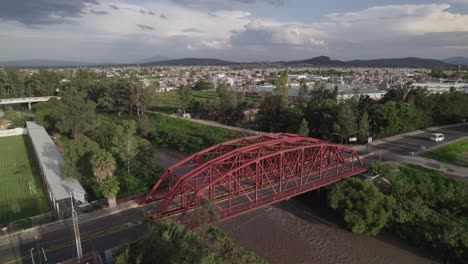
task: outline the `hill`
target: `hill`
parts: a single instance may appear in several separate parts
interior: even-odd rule
[[[141,60],[135,62],[134,64],[141,64],[155,62],[171,60],[173,59],[165,56],[156,55],[158,56],[155,56]]]
[[[356,60],[348,61],[332,60],[326,56],[321,56],[313,58],[298,61],[280,62],[280,63],[288,65],[304,64],[320,66],[334,66],[339,67],[345,66],[368,67],[403,67],[420,68],[424,67],[428,68],[438,66],[448,66],[449,64],[443,61],[432,59],[426,59],[413,57],[403,58],[378,59],[370,60]]]
[[[54,67],[75,66],[84,66],[93,65],[93,63],[86,62],[68,61],[49,60],[41,59],[31,59],[31,60],[9,61],[0,61],[0,66],[9,67]]]
[[[468,65],[468,57],[464,57],[458,56],[460,57],[453,57],[447,58],[443,60],[444,62],[457,65]]]
[[[181,59],[167,60],[150,62],[141,64],[142,65],[148,66],[157,65],[178,66],[203,65],[208,65],[212,66],[221,65],[228,65],[239,64],[236,62],[226,61],[217,59],[205,58],[183,58]]]

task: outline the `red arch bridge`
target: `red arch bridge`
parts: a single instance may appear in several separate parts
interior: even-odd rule
[[[240,138],[216,145],[196,153],[169,167],[142,201],[140,205],[155,201],[155,209],[150,215],[156,219],[168,216],[175,216],[179,222],[190,222],[190,216],[195,209],[199,208],[208,201],[219,210],[219,216],[221,220],[240,215],[264,206],[279,202],[292,197],[367,171],[367,167],[360,159],[356,151],[350,148],[307,137],[284,133],[276,133]]]

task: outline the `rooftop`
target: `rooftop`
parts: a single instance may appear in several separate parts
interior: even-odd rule
[[[39,165],[43,173],[43,175],[49,188],[56,200],[69,199],[71,191],[79,195],[74,195],[76,199],[81,201],[79,193],[81,193],[84,198],[85,191],[79,182],[75,179],[61,177],[60,166],[64,161],[62,156],[43,126],[41,126],[31,121],[27,121],[26,124]]]

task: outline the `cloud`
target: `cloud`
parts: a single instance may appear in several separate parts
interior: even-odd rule
[[[284,5],[286,0],[172,0],[172,2],[185,7],[191,7],[215,9],[220,8],[227,8],[231,7],[231,8],[237,4],[248,4],[265,3],[276,6],[280,6]]]
[[[33,25],[56,24],[66,22],[66,18],[73,17],[79,17],[82,11],[89,5],[100,5],[96,0],[79,0],[67,1],[45,0],[27,0],[11,1],[7,0],[5,1],[0,1],[0,19],[20,22],[27,25]]]
[[[103,11],[97,11],[93,9],[91,9],[90,12],[96,15],[105,15],[109,14],[109,12]]]
[[[26,26],[10,21],[0,21],[0,41],[3,51],[0,56],[18,57],[27,59],[27,56],[52,58],[64,54],[62,59],[74,59],[67,56],[66,47],[77,49],[82,45],[86,51],[75,55],[82,60],[94,60],[102,57],[107,61],[115,61],[116,55],[121,60],[131,61],[131,57],[140,57],[146,53],[153,53],[155,48],[163,54],[172,57],[192,57],[197,56],[216,57],[238,61],[298,59],[322,55],[343,59],[386,57],[418,56],[427,57],[447,57],[463,53],[468,45],[468,15],[456,12],[447,4],[393,5],[371,7],[351,12],[333,13],[325,15],[318,22],[282,21],[274,17],[258,16],[242,9],[250,9],[249,3],[254,2],[268,4],[267,0],[247,0],[215,1],[219,3],[228,3],[237,8],[217,9],[221,4],[214,5],[213,9],[195,8],[188,8],[172,2],[150,1],[138,1],[135,5],[125,1],[103,0],[99,6],[95,2],[80,0],[34,0],[43,3],[73,2],[71,11],[63,12],[63,16],[54,15],[60,9],[44,9],[41,18],[32,16]],[[21,16],[10,19],[5,18],[4,4],[0,4],[0,19],[21,21]],[[63,48],[60,54],[55,47],[58,42]],[[209,3],[215,0],[199,0],[194,3]],[[39,23],[44,26],[32,28]],[[33,56],[32,50],[40,55]]]
[[[185,28],[187,29],[182,29],[182,32],[193,33],[202,33],[202,31],[196,28]]]
[[[120,8],[118,6],[114,5],[110,4],[112,5],[109,5],[109,7],[115,10],[119,10]]]
[[[274,23],[269,23],[261,21],[255,21],[246,25],[242,31],[238,32],[231,37],[232,44],[243,45],[274,45],[297,46],[307,46],[311,45],[320,46],[324,46],[325,42],[322,38],[327,34],[313,27],[302,24]]]
[[[155,30],[155,28],[151,26],[142,24],[137,24],[136,26],[143,30]]]

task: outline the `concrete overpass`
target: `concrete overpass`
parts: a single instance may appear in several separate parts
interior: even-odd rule
[[[52,98],[56,98],[60,99],[59,97],[55,96],[46,96],[44,97],[30,97],[16,98],[0,99],[0,105],[15,104],[20,104],[27,103],[28,105],[29,110],[31,110],[31,103],[42,102],[48,101]]]

